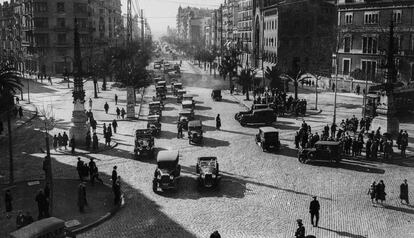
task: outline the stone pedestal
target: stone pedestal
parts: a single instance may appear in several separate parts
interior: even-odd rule
[[[388,95],[384,92],[380,95],[380,103],[376,110],[377,115],[373,120],[371,124],[371,130],[375,130],[379,127],[381,127],[381,132],[383,133],[387,132],[393,135],[398,135],[399,131],[399,121],[397,117],[395,115],[395,109],[394,105],[393,96],[392,94]]]
[[[127,87],[127,118],[135,118],[135,91],[133,87]]]
[[[74,105],[74,109],[72,115],[72,125],[70,129],[69,130],[69,138],[70,140],[73,136],[75,139],[75,144],[78,145],[84,145],[86,141],[86,137],[87,133],[90,129],[89,127],[89,123],[87,123],[88,118],[87,118],[83,103],[79,100],[77,100]]]

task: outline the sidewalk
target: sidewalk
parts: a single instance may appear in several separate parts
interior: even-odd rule
[[[31,104],[26,101],[20,101],[20,104],[16,104],[17,107],[22,107],[23,111],[23,116],[20,118],[18,114],[15,118],[12,114],[11,121],[12,132],[20,128],[28,123],[32,120],[38,115],[38,111],[35,105]],[[2,134],[0,134],[0,142],[7,138],[8,132],[6,115],[3,115],[2,121],[4,130]]]
[[[103,217],[107,216],[113,210],[117,208],[113,203],[113,195],[112,190],[109,186],[97,183],[93,186],[89,183],[86,183],[86,194],[88,205],[85,209],[84,213],[79,212],[77,204],[77,192],[80,181],[76,180],[59,179],[54,181],[54,194],[53,201],[54,207],[52,216],[65,220],[72,231],[82,227],[86,230],[88,224],[92,224]],[[13,208],[10,219],[6,218],[3,209],[0,218],[0,237],[7,237],[8,234],[16,229],[16,218],[20,209],[24,214],[29,211],[35,222],[37,220],[38,212],[35,198],[39,189],[43,189],[44,185],[44,181],[31,181],[30,183],[26,182],[19,182],[12,186],[0,186],[2,193],[9,188],[13,199],[12,204]]]

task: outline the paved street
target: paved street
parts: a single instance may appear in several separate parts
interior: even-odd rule
[[[242,128],[234,118],[234,113],[245,109],[242,95],[231,96],[223,90],[223,102],[213,102],[210,97],[211,88],[228,87],[228,82],[218,78],[214,79],[205,72],[184,62],[182,80],[187,92],[196,95],[196,117],[204,122],[205,142],[203,146],[189,145],[187,137],[176,139],[176,120],[181,106],[169,95],[162,117],[162,134],[155,141],[156,150],[179,149],[181,154],[182,178],[177,192],[153,193],[151,183],[156,161],[133,160],[134,129],[146,127],[146,116],[148,112],[148,104],[155,92],[153,86],[146,90],[139,120],[132,121],[124,120],[119,121],[119,130],[113,139],[116,148],[97,154],[88,154],[80,156],[85,160],[96,158],[98,168],[108,182],[113,165],[118,165],[118,173],[122,179],[127,205],[110,220],[79,236],[84,237],[207,237],[213,230],[219,230],[223,237],[293,237],[297,219],[302,218],[308,234],[320,237],[408,237],[413,235],[406,232],[414,231],[414,207],[399,204],[399,185],[404,178],[414,185],[413,160],[398,160],[393,164],[346,160],[337,167],[324,163],[310,165],[298,163],[293,145],[293,135],[302,122],[302,118],[279,118],[277,123],[283,148],[278,154],[264,153],[253,141],[258,128]],[[71,94],[63,83],[56,86],[40,86],[32,100],[39,106],[51,103],[58,123],[51,135],[69,129],[72,106]],[[41,178],[41,159],[43,155],[35,145],[42,137],[38,130],[29,137],[19,133],[17,149],[17,177]],[[195,166],[197,156],[218,156],[223,177],[219,190],[197,190]],[[98,99],[93,99],[93,111],[98,123],[98,133],[102,144],[102,123],[109,123],[116,117],[114,95],[119,94],[119,107],[125,107],[125,91],[113,88],[107,91],[101,92]],[[326,123],[331,122],[333,99],[332,94],[323,94],[319,97],[321,113],[312,112],[311,116],[303,118],[312,125],[312,130],[320,131]],[[76,157],[53,151],[55,176],[59,178],[76,178]],[[360,114],[359,104],[361,99],[354,97],[339,97],[338,120]],[[384,179],[386,185],[387,199],[385,205],[372,205],[367,193],[370,183]],[[314,228],[310,225],[308,207],[313,195],[318,196],[321,204],[320,228]],[[301,91],[300,97],[310,99],[309,106],[313,107],[314,94],[307,91]],[[215,116],[220,113],[222,121],[222,131],[215,130]],[[92,83],[86,82],[87,99],[93,95]],[[104,114],[103,105],[106,101],[110,104],[109,114]],[[411,129],[408,134],[413,135],[412,125],[401,125]],[[24,149],[29,142],[33,149]],[[39,124],[33,123],[32,127],[41,128]]]

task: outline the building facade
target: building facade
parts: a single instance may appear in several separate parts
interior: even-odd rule
[[[393,22],[396,41],[395,46],[396,50],[395,55],[399,81],[407,82],[414,81],[414,1],[408,0],[383,0],[373,1],[351,0],[338,0],[337,4],[338,12],[338,36],[339,41],[338,50],[334,66],[338,71],[339,76],[345,78],[350,78],[357,69],[362,70],[363,74],[362,79],[375,82],[383,82],[385,69],[384,67],[388,45],[389,30],[391,21]],[[339,67],[335,67],[336,63]]]
[[[253,0],[238,0],[238,9],[237,16],[238,14],[237,31],[237,38],[241,45],[242,57],[241,57],[243,65],[251,65],[252,63],[253,43],[252,45],[253,33]]]

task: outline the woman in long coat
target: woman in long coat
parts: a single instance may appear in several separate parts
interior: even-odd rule
[[[401,204],[404,200],[408,205],[409,203],[409,199],[408,186],[406,178],[404,181],[405,182],[400,185],[400,196]]]
[[[385,185],[383,181],[384,180],[380,180],[380,181],[377,186],[377,199],[375,200],[380,200],[382,204],[386,199]]]
[[[221,122],[220,115],[219,113],[216,118],[216,129],[220,130],[221,126]]]
[[[77,203],[79,208],[79,211],[82,212],[84,211],[84,208],[86,204],[86,189],[84,187],[83,183],[80,183],[78,187],[78,199]]]

